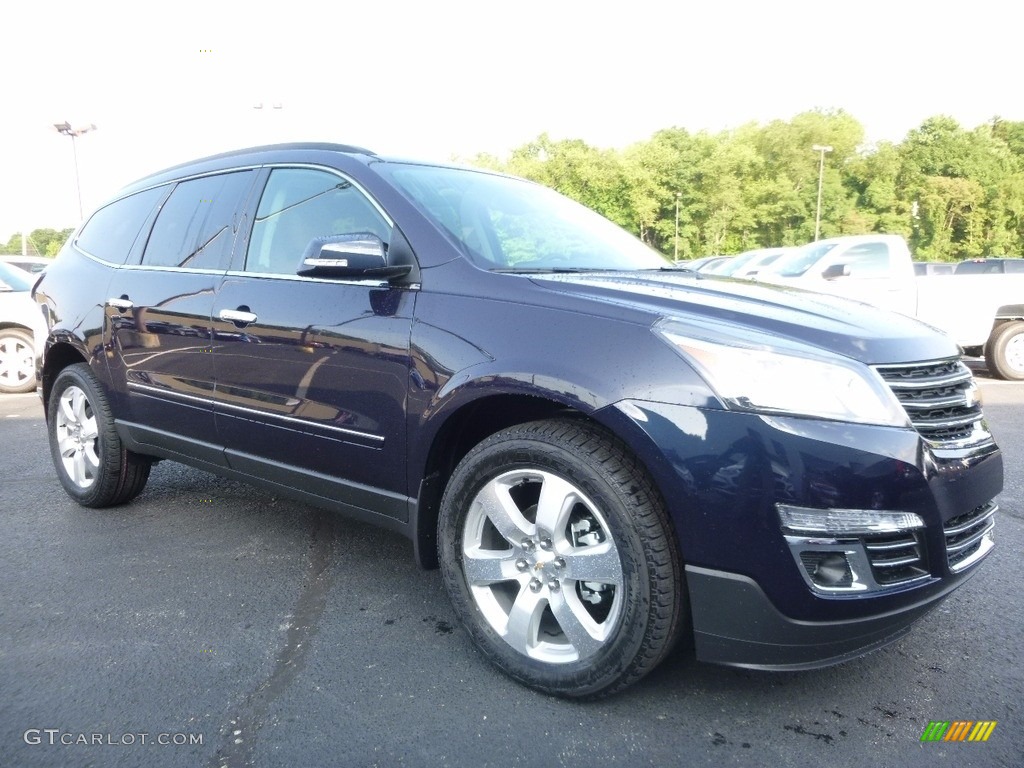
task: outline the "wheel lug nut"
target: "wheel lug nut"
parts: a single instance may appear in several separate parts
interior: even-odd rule
[[[528,538],[524,538],[521,543],[521,546],[524,551],[528,553],[532,553],[535,549],[536,545],[534,541]]]
[[[515,563],[516,567],[519,571],[523,571],[527,570],[528,566],[527,560],[520,558]]]
[[[560,582],[556,579],[550,579],[547,585],[550,591],[558,591],[560,587]]]
[[[564,559],[558,556],[552,563],[555,568],[559,569],[563,569],[566,564]]]
[[[542,550],[549,551],[552,549],[552,542],[550,538],[545,538],[540,539],[540,546]]]
[[[529,586],[532,592],[539,592],[542,587],[542,583],[539,579],[535,578],[529,582]]]

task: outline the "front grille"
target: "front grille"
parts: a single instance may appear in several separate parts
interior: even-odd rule
[[[956,572],[962,571],[982,558],[992,546],[992,531],[994,527],[994,515],[998,507],[993,501],[973,509],[969,512],[950,519],[943,525],[948,563],[951,571]]]
[[[874,579],[877,584],[887,586],[906,582],[929,575],[923,555],[923,549],[918,532],[904,531],[898,533],[874,535],[863,539]]]
[[[940,445],[959,444],[989,440],[989,436],[982,423],[983,415],[977,395],[977,388],[970,371],[958,358],[914,364],[875,366],[877,371],[889,386],[903,406],[916,430],[929,442]]]

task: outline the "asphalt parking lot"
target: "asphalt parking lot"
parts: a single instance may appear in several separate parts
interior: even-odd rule
[[[168,462],[156,466],[144,495],[128,506],[102,511],[80,509],[61,490],[50,463],[40,403],[33,394],[0,398],[0,766],[575,766],[579,765],[1018,766],[1024,762],[1024,652],[1024,593],[1017,581],[1024,547],[1024,385],[995,381],[979,374],[991,426],[1005,453],[1006,482],[997,523],[997,549],[971,581],[893,646],[839,667],[804,673],[763,673],[701,665],[679,650],[648,679],[610,700],[582,704],[547,698],[510,682],[475,653],[448,606],[438,573],[417,571],[406,539]],[[921,743],[921,733],[931,720],[998,721],[986,743]]]

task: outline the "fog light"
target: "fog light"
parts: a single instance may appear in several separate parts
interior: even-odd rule
[[[854,580],[853,573],[848,560],[844,553],[832,551],[805,551],[800,554],[801,561],[811,580],[817,585],[824,588],[838,588],[851,586]]]

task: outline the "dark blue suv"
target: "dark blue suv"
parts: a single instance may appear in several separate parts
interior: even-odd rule
[[[50,329],[39,375],[55,467],[66,492],[88,508],[125,503],[142,491],[154,460],[179,461],[390,528],[409,537],[424,568],[440,567],[455,610],[482,653],[513,678],[549,693],[577,697],[611,694],[651,671],[681,637],[692,641],[701,660],[766,669],[806,669],[848,659],[890,642],[970,576],[989,551],[1003,462],[984,421],[974,382],[951,340],[910,319],[837,299],[681,271],[601,217],[536,184],[480,171],[386,159],[356,147],[302,143],[232,152],[167,170],[133,184],[88,219],[34,289]]]

